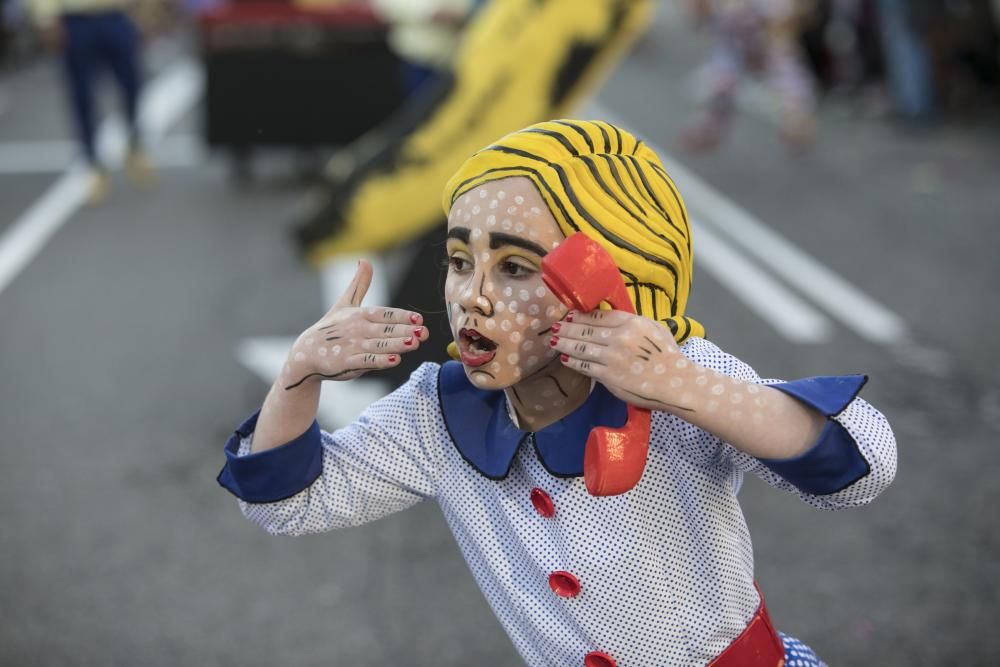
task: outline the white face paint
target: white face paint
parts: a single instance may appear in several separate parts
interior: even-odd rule
[[[458,345],[466,373],[480,388],[506,389],[549,363],[558,353],[547,345],[550,325],[562,317],[567,309],[547,288],[541,279],[540,264],[542,257],[564,238],[557,224],[531,181],[522,176],[490,182],[476,189],[474,200],[485,205],[465,205],[468,195],[464,195],[449,214],[449,234],[447,248],[450,264],[445,286],[445,296],[451,316],[452,333]],[[498,223],[487,202],[501,202],[497,210],[526,207],[534,214],[523,223],[504,218]]]

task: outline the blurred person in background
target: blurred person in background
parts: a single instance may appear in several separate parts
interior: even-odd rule
[[[812,75],[804,63],[798,40],[798,31],[803,11],[794,0],[690,0],[689,4],[697,22],[711,30],[714,44],[708,61],[703,65],[699,77],[704,86],[703,109],[697,119],[682,135],[682,145],[692,153],[714,149],[722,140],[730,125],[739,84],[746,74],[765,78],[777,99],[781,136],[793,150],[798,151],[810,144],[814,133],[815,90]]]
[[[372,0],[372,5],[382,20],[390,26],[389,41],[391,47],[405,64],[403,72],[403,87],[411,95],[450,68],[458,45],[462,30],[478,2],[474,0]]]
[[[929,121],[934,113],[934,96],[930,53],[925,39],[918,25],[918,14],[934,3],[909,0],[877,0],[878,15],[887,79],[895,111],[905,120],[918,123]]]
[[[138,123],[138,104],[142,77],[140,60],[141,34],[126,11],[127,0],[29,0],[34,20],[47,45],[62,56],[71,110],[83,153],[92,171],[88,201],[93,204],[104,201],[111,185],[108,173],[96,150],[95,83],[98,73],[105,68],[109,70],[121,90],[129,132],[129,146],[126,158],[126,168],[131,178],[140,183],[149,183],[153,176],[152,167],[143,150]]]

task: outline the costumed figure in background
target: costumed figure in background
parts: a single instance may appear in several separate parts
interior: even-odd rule
[[[226,445],[227,462],[218,481],[238,497],[245,515],[271,533],[297,535],[361,524],[429,499],[437,500],[477,583],[526,663],[534,667],[641,665],[770,667],[822,665],[805,645],[773,629],[755,582],[750,537],[736,496],[744,473],[751,473],[819,508],[838,509],[867,504],[889,484],[895,473],[895,441],[885,417],[858,396],[864,376],[822,377],[787,382],[763,379],[749,366],[704,339],[702,326],[685,315],[692,269],[691,235],[684,204],[657,156],[631,134],[604,122],[552,121],[508,135],[470,157],[445,186],[448,269],[444,292],[459,362],[425,363],[395,392],[371,405],[356,422],[333,433],[322,432],[314,419],[322,380],[346,380],[400,364],[400,357],[428,341],[428,330],[418,312],[360,305],[372,275],[364,261],[339,303],[299,337],[261,410],[244,423]],[[550,289],[549,261],[581,240],[603,249],[621,270],[606,287],[609,294],[625,287],[635,313],[612,309],[570,310]],[[591,433],[614,433],[641,410],[648,410],[648,458],[641,478],[604,496],[586,480]],[[579,282],[590,280],[586,263],[580,266]]]
[[[318,265],[337,255],[380,251],[417,238],[443,222],[437,199],[439,188],[470,154],[493,139],[526,125],[566,114],[571,106],[593,87],[650,20],[651,0],[546,0],[505,0],[486,3],[468,26],[449,76],[388,126],[361,140],[360,145],[331,160],[326,182],[310,196],[298,235],[310,260]]]
[[[730,127],[740,81],[747,75],[763,77],[776,101],[781,136],[793,150],[800,150],[812,142],[815,126],[815,85],[811,74],[804,62],[798,39],[802,11],[795,0],[689,0],[698,21],[712,30],[713,46],[710,57],[699,73],[703,110],[695,123],[685,130],[681,140],[688,151],[697,152],[714,149],[721,141]]]
[[[62,54],[72,114],[84,156],[92,171],[88,200],[94,204],[106,198],[110,185],[107,168],[98,154],[96,138],[95,89],[96,78],[104,67],[111,72],[121,91],[129,135],[125,165],[129,176],[138,184],[149,184],[153,178],[153,168],[143,150],[138,119],[138,106],[142,77],[140,55],[142,36],[126,11],[128,0],[29,0],[34,18],[48,45]]]

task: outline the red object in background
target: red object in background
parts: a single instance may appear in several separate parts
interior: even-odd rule
[[[329,7],[312,7],[306,8],[287,2],[234,2],[220,5],[207,10],[199,17],[204,26],[237,21],[245,25],[256,24],[272,26],[300,22],[334,25],[340,27],[348,26],[359,27],[377,27],[382,24],[368,3],[346,3]]]
[[[584,661],[584,667],[616,667],[616,661],[609,655],[605,653],[596,651],[586,654]]]
[[[602,302],[607,302],[616,310],[635,313],[618,268],[609,254],[598,244],[582,233],[575,233],[542,259],[542,277],[549,289],[567,306],[586,312],[597,309]],[[584,477],[588,492],[596,496],[617,495],[628,491],[638,483],[645,468],[650,430],[650,411],[629,404],[627,421],[622,428],[596,427],[589,434],[585,450]]]

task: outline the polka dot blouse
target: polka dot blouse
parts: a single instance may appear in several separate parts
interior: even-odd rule
[[[589,496],[582,477],[582,445],[590,426],[525,433],[510,425],[505,404],[462,384],[464,375],[457,364],[424,364],[395,392],[371,405],[356,422],[331,434],[315,426],[291,444],[249,455],[255,415],[227,443],[228,461],[218,480],[239,497],[244,514],[272,534],[301,535],[365,523],[431,498],[436,500],[480,589],[526,663],[532,667],[578,665],[595,652],[609,656],[618,667],[707,665],[743,631],[761,603],[754,585],[752,544],[736,494],[747,471],[815,506],[831,510],[866,504],[891,482],[895,471],[895,441],[884,416],[856,395],[864,378],[814,378],[787,383],[761,379],[749,366],[702,339],[689,339],[681,351],[701,366],[747,381],[774,385],[828,415],[828,428],[809,452],[791,461],[759,461],[673,415],[654,411],[647,468],[637,487],[617,497]],[[614,415],[618,404],[599,384],[581,410]]]

